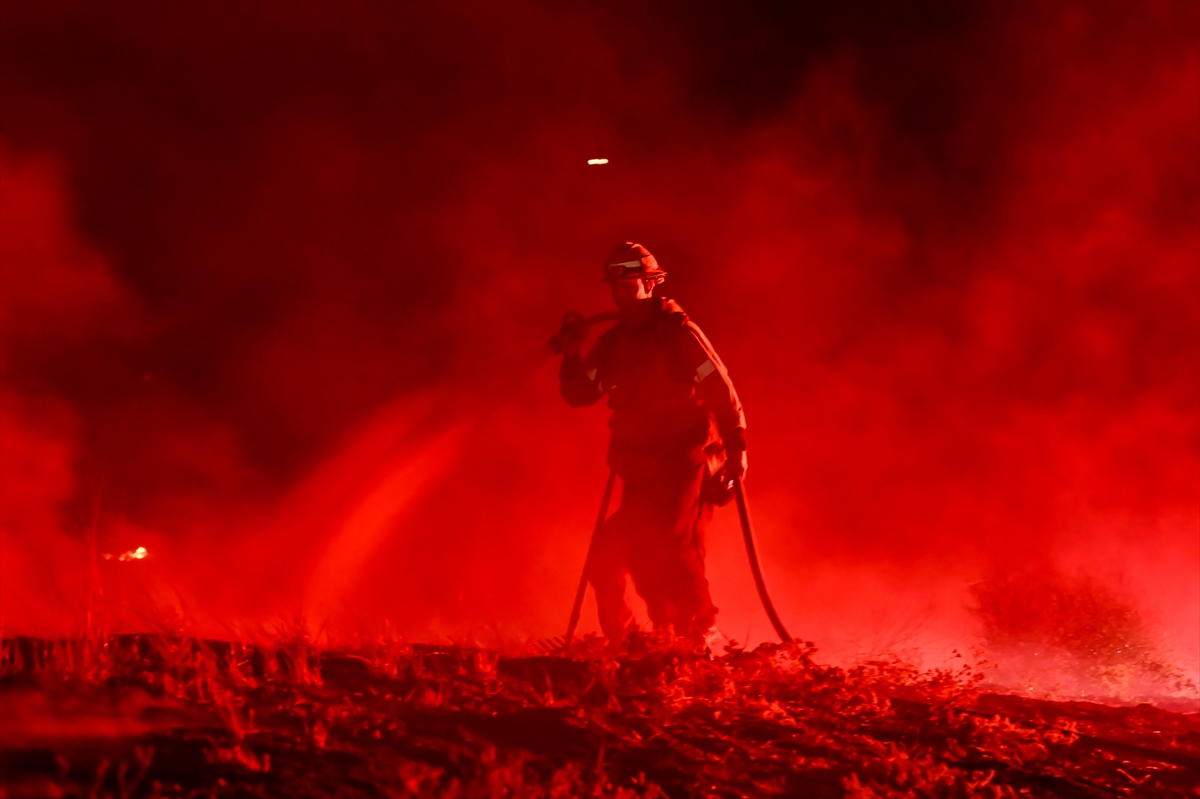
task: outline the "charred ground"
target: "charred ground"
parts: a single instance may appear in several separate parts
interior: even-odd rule
[[[811,645],[769,646],[710,657],[664,640],[638,639],[613,658],[593,640],[579,643],[569,657],[553,653],[510,655],[464,646],[415,645],[389,639],[334,650],[299,641],[257,645],[158,635],[124,635],[69,641],[10,639],[3,642],[3,796],[387,796],[860,797],[945,796],[1145,797],[1200,796],[1200,714],[1153,707],[1040,701],[983,692],[972,668],[921,672],[898,662],[872,662],[846,670],[813,663]]]

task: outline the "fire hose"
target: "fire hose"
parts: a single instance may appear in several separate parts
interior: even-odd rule
[[[742,478],[738,476],[732,481],[743,538],[754,582],[765,612],[779,638],[785,643],[790,643],[794,640],[787,631],[779,617],[768,592],[759,562],[751,517]],[[579,620],[589,580],[588,576],[596,539],[607,517],[616,477],[615,471],[610,471],[589,545],[584,567],[577,589],[563,646],[564,651],[569,651]]]
[[[743,484],[742,476],[733,479],[733,485],[743,537],[755,585],[767,616],[780,639],[785,643],[790,643],[794,640],[785,629],[776,611],[768,593],[759,563],[751,518]]]
[[[615,484],[616,472],[610,470],[585,560],[584,570],[579,582],[569,621],[568,630],[565,637],[564,651],[568,651],[578,624],[589,579],[588,576],[596,540],[608,514],[608,509]]]

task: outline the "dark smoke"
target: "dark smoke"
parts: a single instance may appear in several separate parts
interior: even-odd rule
[[[643,241],[671,273],[666,288],[703,326],[729,366],[749,414],[752,498],[775,600],[792,627],[836,657],[907,648],[934,656],[973,640],[967,584],[1045,568],[1130,589],[1150,630],[1194,665],[1200,613],[1200,6],[1186,2],[764,4],[476,3],[49,3],[0,5],[3,172],[3,621],[6,630],[69,630],[100,605],[114,626],[187,625],[250,634],[283,618],[350,629],[508,639],[561,633],[603,480],[604,412],[565,408],[544,343],[566,310],[602,310],[599,261],[615,241]],[[767,637],[730,513],[719,513],[710,547],[715,598],[728,636]],[[140,546],[151,553],[144,561],[104,560]]]

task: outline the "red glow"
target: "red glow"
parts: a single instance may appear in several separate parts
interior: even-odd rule
[[[720,350],[747,408],[751,493],[767,577],[787,626],[831,657],[921,647],[932,659],[975,638],[968,583],[1033,568],[1087,576],[1130,594],[1180,664],[1200,660],[1200,101],[1196,3],[983,5],[956,22],[883,41],[864,29],[816,43],[777,103],[748,113],[704,82],[705,33],[648,6],[637,20],[660,46],[625,50],[629,21],[586,5],[358,6],[262,4],[243,17],[222,18],[192,6],[5,4],[0,170],[1,566],[4,633],[74,630],[87,617],[89,574],[98,571],[111,624],[138,629],[169,621],[227,635],[302,617],[313,631],[394,628],[416,638],[475,635],[489,641],[562,634],[604,477],[605,411],[574,412],[558,400],[555,362],[543,346],[565,311],[607,308],[597,266],[613,241],[643,240],[671,274],[663,293],[679,299]],[[725,634],[751,643],[771,636],[748,574],[732,508],[718,511],[709,539],[709,573]],[[150,551],[145,562],[92,564],[94,552]],[[583,163],[597,151],[612,156],[602,171]]]

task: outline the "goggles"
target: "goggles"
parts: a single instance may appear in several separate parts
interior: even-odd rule
[[[623,279],[629,279],[642,278],[658,282],[665,278],[666,273],[658,268],[657,264],[647,265],[641,259],[637,260],[607,264],[605,268],[606,280],[611,281]]]

